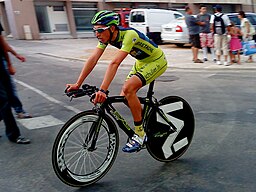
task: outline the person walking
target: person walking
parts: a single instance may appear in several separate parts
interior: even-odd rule
[[[3,30],[3,29],[0,23],[0,121],[4,120],[5,125],[6,129],[6,135],[10,141],[19,144],[29,144],[30,140],[21,136],[20,131],[17,125],[11,110],[10,102],[10,98],[11,98],[13,93],[12,91],[10,77],[7,73],[5,67],[3,63],[3,59],[4,57],[7,62],[11,62],[10,61],[5,44],[4,38],[3,38],[1,34]]]
[[[254,28],[248,19],[247,19],[245,14],[244,11],[239,11],[238,16],[238,17],[241,21],[240,28],[241,28],[242,36],[242,40],[245,42],[252,40],[253,40],[253,35],[255,34],[255,30]],[[253,59],[251,54],[246,62],[251,63],[253,62]]]
[[[16,71],[12,64],[11,65],[11,61],[7,62],[3,57],[3,61],[7,74],[8,74],[11,81],[11,89],[13,93],[12,96],[12,98],[10,98],[10,104],[16,112],[16,117],[20,119],[27,118],[32,118],[32,116],[23,109],[23,107],[22,103],[19,98],[18,95],[16,88],[15,83],[12,77],[16,72]],[[24,62],[27,60],[23,56],[19,54],[4,40],[4,43],[5,49],[13,55],[22,62]]]
[[[200,12],[197,16],[197,18],[200,22],[204,22],[206,24],[200,26],[200,41],[203,53],[204,61],[204,62],[208,61],[207,55],[208,51],[208,49],[209,47],[212,55],[212,59],[215,63],[216,61],[214,49],[214,45],[213,34],[211,31],[210,26],[210,20],[211,16],[208,12],[207,14],[207,8],[204,4],[200,5]]]
[[[224,59],[224,65],[226,66],[230,65],[228,63],[229,42],[228,41],[228,32],[231,24],[229,19],[228,16],[222,13],[222,6],[218,5],[216,5],[215,8],[215,14],[211,16],[210,25],[211,23],[211,30],[214,34],[214,46],[216,51],[217,59],[217,64],[219,65],[223,64],[221,62],[221,55],[223,51]]]
[[[203,63],[203,61],[199,59],[198,58],[198,52],[201,47],[200,44],[200,38],[199,34],[200,30],[199,26],[202,26],[206,24],[203,22],[198,21],[192,14],[193,14],[192,10],[187,6],[185,9],[186,12],[185,17],[185,21],[188,27],[189,34],[190,40],[191,46],[192,44],[192,49],[193,59],[194,63]]]

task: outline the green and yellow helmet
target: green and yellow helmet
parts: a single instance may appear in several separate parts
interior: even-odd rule
[[[111,11],[103,10],[98,12],[97,12],[92,19],[91,22],[92,25],[104,25],[108,26],[115,25],[119,25],[119,19],[118,14]]]

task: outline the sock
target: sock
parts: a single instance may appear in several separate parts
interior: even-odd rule
[[[206,58],[207,58],[207,47],[203,47],[205,48],[202,48],[203,52],[203,57]]]
[[[142,124],[142,121],[138,122],[134,122],[135,128],[135,132],[138,136],[139,134],[139,137],[143,137],[145,134]]]

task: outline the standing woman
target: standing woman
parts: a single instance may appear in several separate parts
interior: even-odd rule
[[[242,35],[242,39],[244,42],[249,41],[253,39],[253,35],[250,30],[251,24],[247,18],[246,17],[244,11],[239,11],[238,16],[238,17],[241,21],[241,26],[240,24]],[[250,55],[247,61],[248,63],[252,63],[253,62],[252,55]]]

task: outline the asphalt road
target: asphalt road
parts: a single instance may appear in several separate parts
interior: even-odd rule
[[[145,150],[135,154],[126,154],[121,151],[121,147],[125,144],[126,136],[120,131],[121,140],[119,153],[114,165],[107,175],[97,183],[91,186],[83,188],[73,188],[62,183],[55,174],[51,165],[51,151],[54,140],[63,123],[73,116],[76,112],[92,108],[87,98],[81,98],[70,102],[68,98],[63,95],[65,84],[75,82],[82,66],[81,62],[48,57],[38,54],[28,54],[26,63],[20,64],[13,60],[17,71],[16,78],[19,95],[22,100],[25,109],[35,117],[30,120],[18,122],[23,135],[28,137],[32,140],[32,144],[23,146],[10,143],[4,135],[4,123],[0,123],[0,148],[0,192],[36,192],[85,191],[138,192],[142,191],[149,192],[173,191],[184,192],[201,192],[210,191],[215,192],[226,191],[239,192],[243,191],[250,192],[255,191],[256,165],[255,161],[256,151],[255,135],[256,113],[256,91],[255,86],[256,82],[255,71],[234,69],[235,70],[202,70],[198,69],[188,70],[181,69],[169,70],[157,81],[155,88],[155,96],[159,99],[168,95],[179,95],[188,101],[194,110],[196,122],[196,130],[192,144],[186,153],[177,161],[170,163],[161,163],[152,158]],[[122,65],[110,89],[112,95],[119,94],[122,84],[130,68]],[[87,83],[99,86],[103,77],[106,64],[101,63],[89,77]],[[129,110],[124,110],[120,107],[125,118],[132,122]],[[147,89],[143,89],[139,94],[143,95]]]

